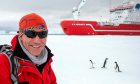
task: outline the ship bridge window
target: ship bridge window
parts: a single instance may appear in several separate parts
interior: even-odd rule
[[[136,4],[135,8],[138,9],[140,9],[140,4]]]

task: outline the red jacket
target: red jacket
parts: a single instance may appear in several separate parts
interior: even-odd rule
[[[46,47],[49,52],[48,53],[48,61],[41,66],[43,67],[41,71],[40,71],[36,65],[32,63],[26,55],[22,50],[19,49],[21,49],[20,45],[19,45],[17,40],[17,36],[16,35],[12,41],[12,48],[14,51],[18,50],[19,52],[14,52],[14,56],[15,55],[19,58],[18,60],[18,64],[19,62],[20,66],[18,70],[18,81],[19,83],[30,84],[57,84],[56,82],[56,78],[54,73],[51,67],[51,64],[52,60],[51,55],[52,55],[49,49]],[[0,54],[0,84],[12,84],[11,80],[10,65],[9,61],[5,55],[4,54]],[[26,57],[26,60],[23,58]]]

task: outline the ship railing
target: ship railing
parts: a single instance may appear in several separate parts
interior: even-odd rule
[[[110,22],[98,22],[99,25],[111,26],[112,26],[116,25]]]

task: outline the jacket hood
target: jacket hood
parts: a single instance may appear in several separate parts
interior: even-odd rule
[[[13,51],[15,49],[17,42],[18,35],[15,35],[11,41],[12,49]]]

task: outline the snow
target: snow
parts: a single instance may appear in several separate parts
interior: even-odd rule
[[[54,54],[52,66],[57,77],[58,84],[139,84],[140,80],[140,43],[140,36],[113,36],[109,35],[93,36],[77,36],[57,35],[49,35],[48,37],[47,44]],[[4,43],[10,44],[10,41],[13,36],[14,35],[0,35],[0,44],[6,44]],[[115,63],[113,62],[117,61],[119,66],[120,66],[120,70],[123,72],[118,72],[114,70]],[[108,57],[107,64],[105,69],[101,68],[106,57]],[[91,65],[89,60],[91,60],[95,63],[93,64],[95,68],[91,69],[90,70]]]

